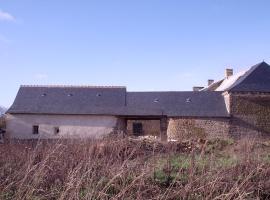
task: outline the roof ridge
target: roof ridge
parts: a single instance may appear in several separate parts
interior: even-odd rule
[[[57,88],[127,88],[124,86],[102,86],[86,85],[22,85],[19,87],[42,87]]]
[[[247,78],[259,67],[263,64],[265,63],[266,64],[269,66],[266,62],[262,61],[262,62],[256,64],[252,66],[246,71],[244,73],[242,76],[240,76],[238,80],[228,88],[227,87],[226,91],[231,91],[240,84]]]

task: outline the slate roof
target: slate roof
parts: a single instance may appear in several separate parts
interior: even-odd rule
[[[13,104],[7,112],[13,114],[17,113],[34,114],[46,114],[103,115],[130,116],[159,116],[166,115],[172,117],[228,117],[229,115],[226,109],[224,99],[221,92],[208,90],[216,90],[223,85],[222,91],[237,92],[270,92],[270,67],[267,63],[263,62],[252,67],[247,71],[242,73],[238,76],[230,77],[214,83],[209,87],[199,92],[127,92],[125,87],[108,87],[86,86],[21,86]]]
[[[15,100],[8,113],[35,114],[63,114],[106,115],[129,116],[160,116],[165,115],[173,117],[228,117],[228,115],[223,97],[221,92],[126,92],[126,87],[87,87],[53,86],[21,86]]]
[[[15,99],[14,103],[8,111],[8,113],[26,113],[59,114],[116,114],[118,110],[114,108],[120,107],[125,105],[126,87],[87,87],[65,86],[21,86]]]
[[[1,106],[0,107],[0,117],[5,114],[6,110],[6,108]]]
[[[139,110],[148,109],[153,109],[151,110],[160,109],[163,114],[172,117],[176,117],[180,116],[185,117],[229,117],[225,104],[224,99],[221,92],[195,92],[191,91],[189,92],[127,92],[127,105],[130,107],[135,108]]]
[[[253,66],[241,77],[232,85],[227,89],[228,91],[235,92],[270,92],[270,67],[266,62],[262,62],[258,64]]]
[[[228,78],[226,78],[216,82],[200,91],[219,91],[240,92],[270,92],[270,64],[269,66],[266,62],[262,62],[253,66],[249,69],[246,71],[240,72]]]
[[[213,83],[207,87],[206,87],[199,91],[216,91],[217,88],[223,83],[224,79],[217,81]]]

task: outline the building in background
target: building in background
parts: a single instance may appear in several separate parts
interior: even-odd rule
[[[176,91],[154,92],[128,92],[125,87],[103,87],[81,86],[21,86],[14,102],[7,112],[7,137],[12,138],[22,139],[67,137],[76,138],[92,137],[98,138],[111,133],[122,133],[135,136],[150,135],[156,136],[163,140],[170,139],[179,139],[189,137],[220,137],[250,135],[269,135],[270,127],[269,119],[270,109],[270,67],[267,63],[262,62],[241,73],[234,75],[232,69],[226,69],[225,78],[219,81],[209,80],[206,88],[194,86],[193,91],[186,92]]]

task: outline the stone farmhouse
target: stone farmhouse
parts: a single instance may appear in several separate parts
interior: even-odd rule
[[[124,87],[64,86],[21,86],[14,102],[7,112],[6,121],[7,137],[21,139],[46,138],[73,137],[77,138],[92,137],[100,137],[112,133],[118,133],[135,136],[148,135],[156,136],[163,140],[197,136],[204,137],[223,137],[232,136],[236,137],[249,135],[256,136],[270,135],[270,67],[267,63],[263,62],[251,67],[249,70],[233,75],[233,69],[227,69],[224,79],[218,81],[208,80],[208,87],[194,87],[192,91],[138,92],[130,92]]]

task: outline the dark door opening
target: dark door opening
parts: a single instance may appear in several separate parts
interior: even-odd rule
[[[137,136],[143,135],[143,127],[142,123],[136,122],[134,122],[133,125],[133,133],[136,137]]]

